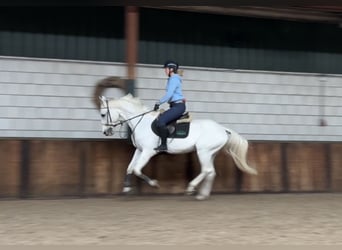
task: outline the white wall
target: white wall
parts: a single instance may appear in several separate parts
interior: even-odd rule
[[[183,88],[187,101],[187,108],[192,114],[194,118],[206,118],[213,119],[228,127],[232,128],[251,140],[322,141],[342,141],[342,75],[325,75],[231,70],[194,68],[184,67]],[[92,101],[94,89],[96,82],[108,76],[114,76],[125,77],[126,71],[124,64],[112,63],[88,62],[5,57],[0,57],[0,137],[5,138],[11,137],[68,138],[104,138],[100,131],[99,115]],[[146,105],[152,108],[156,99],[164,94],[166,78],[163,71],[159,65],[139,65],[137,72],[136,95],[140,97]],[[318,126],[323,114],[328,126]],[[115,138],[119,138],[121,134],[117,133]]]
[[[309,141],[342,141],[342,75],[328,75],[268,72],[215,69],[185,68],[183,88],[188,101],[187,106],[195,118],[211,118],[226,126],[232,128],[249,139],[254,140]],[[163,94],[164,77],[163,72],[158,69],[142,66],[139,70],[139,78],[138,85],[139,95],[150,100]],[[328,126],[319,126],[322,115]]]
[[[96,82],[107,76],[116,76],[123,77],[126,72],[123,64],[92,63],[75,61],[49,60],[41,60],[18,58],[5,58],[0,58],[0,137],[31,137],[54,138],[102,138],[99,114],[92,101],[94,89]]]

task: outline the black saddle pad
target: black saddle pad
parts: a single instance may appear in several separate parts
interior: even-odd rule
[[[189,132],[190,122],[187,122],[177,123],[177,120],[176,120],[167,125],[168,131],[169,131],[168,138],[185,138],[188,136]],[[151,127],[152,131],[157,135],[159,136],[159,133],[156,124],[157,119],[152,122]]]

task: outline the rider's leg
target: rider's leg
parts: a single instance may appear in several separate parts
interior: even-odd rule
[[[166,126],[159,126],[158,128],[160,139],[161,137],[161,144],[156,148],[155,149],[156,151],[163,152],[167,151],[167,142],[168,130]]]
[[[159,116],[157,121],[157,125],[159,132],[161,140],[161,145],[154,149],[160,152],[164,152],[167,151],[167,139],[168,133],[167,124],[172,121],[176,120],[178,118],[184,113],[185,109],[185,104],[183,103],[178,103],[180,104],[175,104],[173,105],[166,111]]]

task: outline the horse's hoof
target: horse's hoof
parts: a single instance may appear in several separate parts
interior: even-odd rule
[[[188,187],[185,193],[186,195],[190,195],[189,196],[194,194],[195,192],[195,188],[190,186],[191,187]]]
[[[157,180],[151,180],[150,182],[149,180],[149,185],[153,187],[159,188],[160,187]]]
[[[200,194],[196,195],[196,200],[203,201],[203,200],[207,200],[208,198],[209,197],[205,195],[201,195]]]
[[[132,187],[124,187],[123,189],[123,193],[126,194],[130,193],[132,191]]]

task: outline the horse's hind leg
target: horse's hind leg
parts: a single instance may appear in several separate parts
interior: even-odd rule
[[[197,187],[205,178],[207,174],[207,173],[201,170],[200,174],[193,179],[189,184],[186,190],[186,194],[190,195],[194,193]]]
[[[209,153],[207,156],[203,157],[204,156],[199,156],[200,160],[202,158],[201,164],[204,164],[206,161],[206,165],[204,167],[206,170],[207,174],[201,185],[199,189],[198,195],[195,197],[199,200],[202,200],[208,198],[210,195],[212,188],[214,180],[215,180],[216,174],[214,163],[214,160],[218,152],[215,152],[211,154],[211,157]]]
[[[199,175],[194,178],[189,184],[187,188],[186,193],[190,195],[194,193],[198,185],[205,179],[207,174],[208,174],[204,167],[206,163],[206,160],[202,157],[200,158],[199,154],[197,151],[198,159],[199,157],[201,167],[201,171]]]
[[[200,187],[199,191],[196,197],[197,199],[202,200],[208,198],[210,194],[212,187],[213,182],[216,175],[216,174],[213,163],[215,153],[210,152],[206,151],[205,152],[201,151],[197,151],[197,154],[200,162],[201,168],[201,173],[192,181],[190,183],[187,189],[187,193],[194,192],[195,188],[202,182],[203,182]]]
[[[212,171],[209,171],[202,183],[199,189],[199,191],[196,197],[196,199],[201,200],[203,200],[209,197],[211,192],[213,183],[216,175],[216,172],[214,168],[213,167]]]

